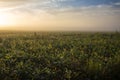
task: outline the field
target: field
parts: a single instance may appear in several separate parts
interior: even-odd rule
[[[106,33],[100,32],[102,33],[95,32],[97,33],[73,32],[0,32],[0,80],[120,80],[120,33],[118,32],[110,32]]]

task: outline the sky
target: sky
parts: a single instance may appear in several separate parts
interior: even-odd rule
[[[120,0],[0,0],[0,29],[3,30],[49,30],[62,31],[60,30],[69,31],[115,31],[119,29],[120,29]]]

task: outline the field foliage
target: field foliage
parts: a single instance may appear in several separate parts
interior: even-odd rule
[[[117,33],[90,33],[70,32],[1,32],[0,35],[0,80],[120,80],[120,33],[116,32]]]

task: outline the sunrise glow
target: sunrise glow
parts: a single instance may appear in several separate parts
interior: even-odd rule
[[[120,3],[119,5],[120,1],[118,0],[103,0],[99,1],[95,0],[91,0],[89,3],[89,0],[24,0],[0,0],[0,27],[3,27],[8,26],[9,29],[30,30],[75,30],[84,31],[82,30],[89,31],[93,31],[97,30],[104,31],[114,31],[120,27]],[[14,28],[12,27],[10,26],[14,26]],[[7,29],[6,27],[5,29]]]
[[[0,14],[0,26],[8,25],[9,23],[6,15],[2,14]]]

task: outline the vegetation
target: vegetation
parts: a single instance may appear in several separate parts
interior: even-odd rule
[[[1,32],[0,35],[0,80],[120,80],[120,33],[90,33],[70,32],[19,32]]]

